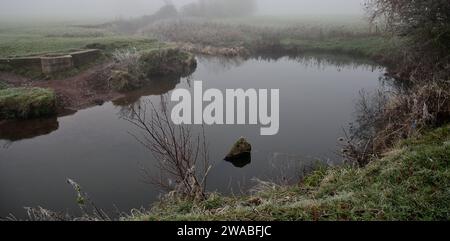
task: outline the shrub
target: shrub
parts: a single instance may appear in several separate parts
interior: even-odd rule
[[[144,52],[134,48],[117,50],[112,54],[115,61],[114,69],[111,73],[111,76],[109,80],[109,86],[116,91],[124,91],[131,90],[144,86],[145,82],[154,77],[159,77],[166,76],[179,78],[189,76],[195,69],[196,65],[196,61],[193,55],[178,49],[161,49]]]
[[[170,49],[166,49],[158,51],[153,51],[143,54],[140,58],[142,69],[147,77],[178,75],[185,77],[192,73],[195,68],[197,63],[193,55],[178,49],[168,48]]]

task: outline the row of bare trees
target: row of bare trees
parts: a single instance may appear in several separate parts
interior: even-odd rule
[[[199,0],[195,2],[184,6],[181,11],[184,15],[192,17],[238,17],[250,15],[256,11],[257,5],[256,0]]]

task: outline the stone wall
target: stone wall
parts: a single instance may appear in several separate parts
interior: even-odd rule
[[[41,57],[41,59],[42,73],[49,74],[66,70],[70,69],[74,66],[73,62],[72,57],[71,55],[65,55],[67,56],[51,57]]]
[[[70,54],[71,55],[73,59],[73,63],[75,67],[79,67],[93,62],[98,58],[100,57],[101,51],[96,49],[91,49],[93,50],[87,50],[75,52]]]
[[[0,64],[3,65],[8,68],[15,69],[27,69],[33,71],[40,72],[42,71],[41,66],[41,58],[39,57],[25,57],[21,58],[12,58],[0,59]]]

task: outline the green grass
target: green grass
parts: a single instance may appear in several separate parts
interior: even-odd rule
[[[5,89],[0,89],[0,119],[24,119],[45,116],[51,115],[56,113],[56,95],[52,90],[40,88],[9,88]]]
[[[0,58],[23,56],[39,55],[49,53],[66,53],[71,50],[84,48],[88,45],[98,44],[96,46],[102,46],[108,50],[112,50],[116,48],[129,47],[135,47],[138,49],[147,49],[156,48],[161,45],[153,39],[139,37],[120,35],[101,29],[94,29],[79,27],[68,25],[50,25],[48,26],[35,26],[31,27],[23,26],[0,26]]]
[[[251,196],[227,197],[217,194],[213,194],[205,201],[201,202],[179,199],[166,199],[156,204],[150,212],[133,215],[132,220],[262,220],[266,221],[281,220],[434,220],[450,220],[450,172],[449,168],[450,156],[450,125],[430,132],[420,137],[403,142],[394,150],[381,159],[374,161],[364,168],[342,167],[319,169],[305,178],[301,184],[294,186],[280,186],[269,183],[262,183]]]

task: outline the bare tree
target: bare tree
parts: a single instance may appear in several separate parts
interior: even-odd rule
[[[143,106],[132,106],[130,115],[123,118],[137,127],[140,133],[136,134],[132,134],[140,143],[150,150],[156,160],[156,165],[160,172],[158,176],[144,168],[143,169],[145,177],[152,183],[174,194],[191,198],[202,199],[206,198],[206,183],[208,174],[212,167],[209,162],[209,158],[208,153],[204,127],[202,126],[201,133],[195,135],[191,127],[184,125],[174,125],[170,117],[167,107],[166,96],[161,96],[161,106],[157,107],[151,102],[144,103]],[[150,113],[146,112],[150,109]]]
[[[404,47],[404,59],[402,65],[407,66],[406,71],[413,76],[409,79],[415,78],[419,81],[427,81],[439,79],[443,79],[447,80],[450,77],[448,69],[450,61],[450,1],[445,0],[366,0],[366,9],[369,15],[371,22],[380,21],[386,23],[387,30],[395,36],[406,37],[404,40],[408,40]]]

